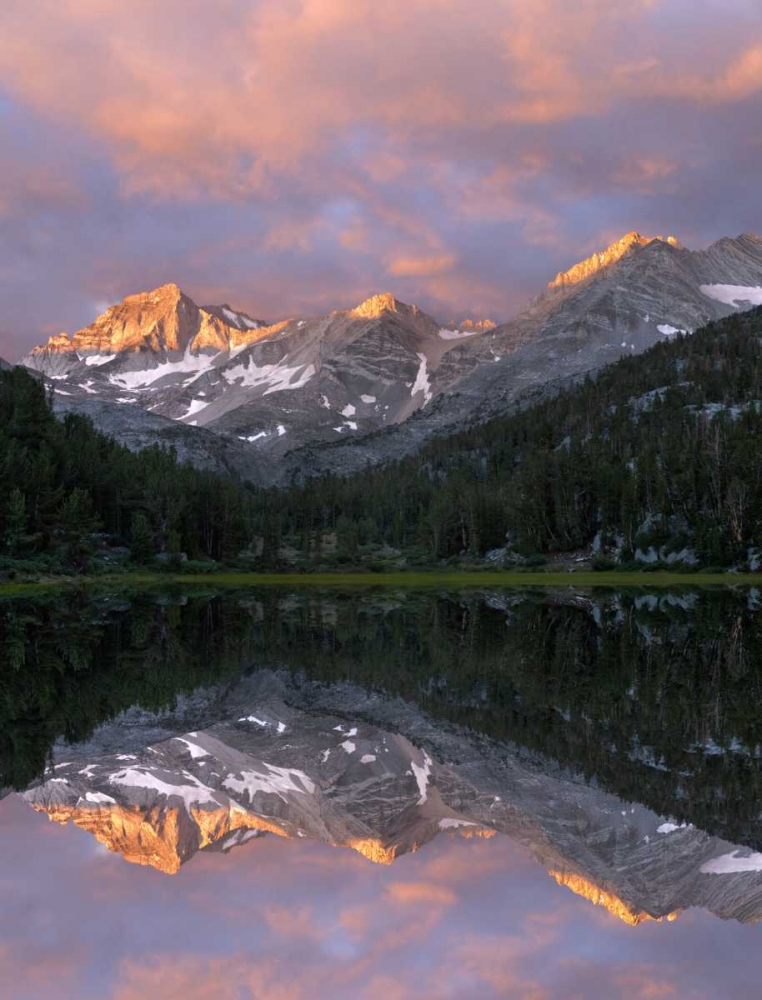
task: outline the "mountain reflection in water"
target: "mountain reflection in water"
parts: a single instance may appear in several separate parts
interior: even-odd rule
[[[504,857],[506,834],[521,860],[530,855],[548,871],[541,894],[571,900],[568,889],[630,925],[667,920],[693,926],[700,910],[746,924],[762,917],[759,723],[762,630],[755,591],[618,594],[483,592],[447,593],[265,591],[219,595],[125,595],[0,604],[0,638],[7,667],[0,678],[0,786],[18,789],[30,806],[61,824],[74,824],[126,859],[167,874],[192,870],[213,855],[237,867],[273,857],[275,837],[344,848],[345,867],[356,854],[391,868],[382,892],[403,893],[405,903],[430,901],[426,919],[454,894],[446,880],[417,889],[395,889],[397,868],[426,865],[410,852],[467,858]],[[33,820],[19,820],[15,795],[0,810],[0,837],[11,813],[25,830]],[[292,846],[283,863],[304,856]]]
[[[757,1000],[762,969],[758,927],[718,920],[701,910],[690,910],[673,923],[643,923],[634,928],[560,887],[509,837],[469,840],[443,835],[418,852],[401,857],[391,866],[369,864],[362,856],[306,839],[259,838],[226,854],[202,851],[172,879],[146,866],[129,866],[77,828],[53,826],[14,797],[0,803],[1,854],[0,959],[0,995],[18,1000],[134,1000],[153,996],[169,1000],[400,1000],[570,1000]]]

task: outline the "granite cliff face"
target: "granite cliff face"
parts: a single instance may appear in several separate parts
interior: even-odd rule
[[[689,906],[701,906],[724,918],[751,921],[762,916],[762,857],[601,791],[547,761],[451,727],[443,728],[410,705],[348,686],[296,685],[283,675],[262,670],[224,691],[199,692],[176,710],[158,717],[135,711],[100,729],[86,747],[61,747],[46,777],[23,794],[31,806],[61,823],[73,822],[128,860],[174,874],[200,850],[229,851],[263,835],[311,838],[360,852],[372,862],[386,864],[443,834],[489,837],[501,833],[522,842],[558,882],[631,925],[646,920],[673,919]],[[185,730],[190,718],[204,721],[204,729]],[[390,720],[398,720],[399,733],[385,728]]]
[[[204,446],[194,459],[195,427],[226,437],[230,449],[244,449],[236,465],[252,479],[274,482],[324,471],[349,472],[414,451],[430,436],[501,412],[529,393],[553,389],[589,371],[762,301],[762,238],[750,234],[718,241],[702,252],[685,249],[674,237],[645,237],[633,232],[560,274],[514,319],[497,327],[490,320],[472,320],[446,326],[389,294],[374,296],[353,309],[268,325],[226,305],[199,308],[174,284],[127,298],[70,338],[62,333],[28,354],[23,363],[52,379],[60,409],[87,408],[104,430],[136,448],[155,439],[155,425],[141,423],[144,412],[185,425],[188,457],[204,465]],[[135,410],[121,427],[120,407]],[[93,400],[111,407],[93,408]]]

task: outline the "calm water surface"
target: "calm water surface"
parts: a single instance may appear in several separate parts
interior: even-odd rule
[[[760,820],[760,709],[762,697],[762,603],[755,591],[622,593],[471,591],[462,593],[332,592],[305,590],[84,596],[0,604],[0,839],[0,995],[10,997],[368,998],[757,998],[761,979],[762,827]]]

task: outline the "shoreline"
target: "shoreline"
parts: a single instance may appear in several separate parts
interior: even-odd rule
[[[557,588],[614,589],[622,587],[638,589],[708,587],[762,587],[762,574],[700,573],[683,574],[666,572],[641,573],[608,571],[552,572],[527,572],[461,571],[445,572],[424,572],[354,573],[250,573],[224,572],[205,574],[159,573],[134,573],[109,576],[72,576],[26,582],[11,581],[0,584],[0,597],[19,597],[37,592],[64,589],[90,589],[174,588],[178,586],[224,588],[249,588],[271,586],[310,587],[314,586],[352,588],[404,587],[414,589],[433,587]]]

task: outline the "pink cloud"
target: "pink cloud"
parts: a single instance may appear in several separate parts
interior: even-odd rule
[[[413,256],[403,256],[393,259],[388,266],[389,273],[398,277],[426,277],[441,274],[452,270],[456,262],[454,255],[450,254],[438,254],[417,257]]]
[[[725,45],[724,63],[697,75],[694,60],[678,56],[667,63],[650,20],[655,4],[644,0],[616,3],[588,0],[571,6],[563,0],[476,0],[476,8],[451,0],[388,0],[381,15],[372,0],[303,0],[290,4],[268,0],[249,6],[226,0],[212,6],[167,0],[159,6],[146,0],[42,2],[33,9],[23,0],[6,0],[0,37],[0,81],[18,98],[43,113],[70,120],[105,144],[128,193],[146,191],[163,198],[196,197],[203,191],[218,197],[277,196],[278,178],[309,169],[308,160],[357,125],[382,130],[390,143],[406,144],[422,134],[475,134],[505,122],[547,124],[606,110],[617,99],[652,90],[686,99],[741,100],[762,88],[762,46],[741,35]],[[402,151],[389,148],[361,162],[372,182],[387,183],[405,174],[410,162]]]
[[[25,946],[12,948],[8,945],[0,945],[0,983],[13,985],[14,995],[18,997],[30,996],[65,997],[76,994],[75,984],[83,969],[86,954],[81,947],[72,951],[68,949],[47,949],[29,942]]]
[[[182,953],[175,956],[148,956],[139,960],[126,959],[121,963],[118,980],[111,1000],[142,1000],[146,997],[160,997],[164,1000],[238,1000],[242,997],[255,997],[259,1000],[299,1000],[310,995],[301,985],[295,982],[282,963],[272,959],[254,959],[239,955],[222,958],[202,958]]]
[[[457,897],[453,891],[444,886],[433,883],[421,882],[391,882],[386,889],[386,897],[394,902],[406,904],[421,904],[441,906],[450,906],[455,904]]]
[[[758,227],[754,199],[760,138],[748,126],[762,97],[762,28],[751,3],[718,12],[719,1],[653,0],[472,0],[387,0],[381,7],[370,0],[86,0],[4,0],[0,14],[0,292],[4,300],[0,352],[15,359],[47,330],[72,329],[90,320],[90,304],[174,280],[203,302],[221,297],[268,319],[352,306],[385,288],[447,321],[470,314],[506,320],[558,270],[633,228],[671,232],[699,246],[716,237]]]
[[[274,932],[283,937],[298,937],[309,938],[320,941],[324,936],[326,931],[318,916],[309,907],[303,906],[296,908],[270,905],[262,909],[262,914],[266,923]]]

